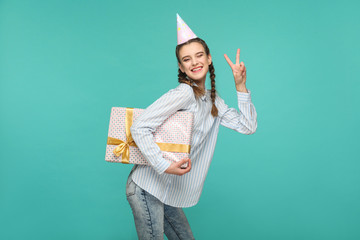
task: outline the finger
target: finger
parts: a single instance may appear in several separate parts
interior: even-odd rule
[[[188,171],[186,169],[183,169],[179,170],[179,171],[176,175],[182,176],[183,175],[187,173]]]
[[[226,60],[230,66],[231,68],[233,65],[233,63],[232,62],[226,54],[224,54],[224,56]]]
[[[178,166],[180,166],[187,162],[189,159],[190,158],[185,158],[183,159],[178,162],[177,163]]]
[[[187,162],[188,163],[186,167],[184,168],[182,168],[180,167],[182,174],[184,174],[190,171],[191,167],[191,161],[188,157],[185,162],[182,164],[185,164]]]
[[[188,170],[186,171],[189,172],[191,168],[191,159],[188,158],[187,165],[188,166],[184,169]]]
[[[187,158],[182,159],[181,161],[177,162],[176,167],[180,169],[186,169],[188,165],[189,164],[186,165],[186,163],[187,163],[189,159]],[[182,166],[185,165],[187,166],[186,167]]]
[[[240,67],[244,68],[245,67],[244,62],[240,62]]]
[[[191,167],[190,160],[186,168],[182,169],[183,173],[183,174],[188,173],[191,169]]]
[[[184,174],[190,172],[191,168],[189,167],[190,168],[186,168],[184,172]]]
[[[185,168],[178,168],[177,173],[177,175],[181,175],[185,174],[189,172],[191,168],[190,169],[189,165]]]
[[[240,49],[238,48],[236,56],[236,64],[240,64],[239,63],[240,59],[239,61],[240,57]]]
[[[191,161],[192,160],[188,159],[188,163],[186,167],[184,168],[182,168],[188,172],[190,171],[191,167]]]

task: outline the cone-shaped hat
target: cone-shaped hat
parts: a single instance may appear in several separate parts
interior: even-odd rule
[[[183,43],[189,40],[190,39],[197,38],[197,37],[188,26],[177,13],[177,35],[178,45]]]

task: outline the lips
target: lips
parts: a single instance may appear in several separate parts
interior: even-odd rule
[[[197,67],[190,70],[193,72],[198,72],[204,67],[201,66],[199,67]]]

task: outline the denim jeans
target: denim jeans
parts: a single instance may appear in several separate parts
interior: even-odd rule
[[[164,232],[169,240],[187,240],[194,239],[190,226],[182,208],[178,208],[167,205],[163,203],[152,195],[135,184],[131,177],[131,174],[134,169],[134,167],[128,178],[126,186],[126,193],[127,199],[131,207],[134,218],[137,233],[139,240],[153,240],[164,239]]]

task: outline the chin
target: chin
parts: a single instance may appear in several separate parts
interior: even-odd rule
[[[200,82],[206,79],[206,75],[202,76],[190,76],[191,79],[197,82]]]
[[[197,81],[204,79],[206,77],[206,73],[205,75],[203,74],[187,74],[188,77],[194,80],[198,80]]]

